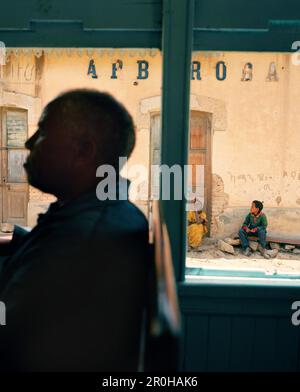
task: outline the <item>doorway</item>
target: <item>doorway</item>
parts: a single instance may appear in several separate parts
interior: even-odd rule
[[[212,185],[211,160],[211,114],[205,112],[191,111],[190,120],[190,132],[188,158],[188,162],[192,167],[192,175],[188,180],[188,187],[193,193],[197,193],[202,203],[203,209],[206,212],[208,221],[208,229],[210,228],[211,216],[211,191]],[[151,223],[151,216],[152,202],[153,198],[157,198],[159,194],[159,183],[155,182],[151,175],[151,165],[160,165],[161,143],[161,133],[160,114],[158,113],[151,116],[150,140],[149,177],[149,205],[148,212],[149,220]],[[202,170],[195,171],[195,165],[199,165]]]
[[[188,162],[192,167],[192,175],[188,180],[188,188],[198,195],[197,198],[201,200],[202,208],[206,213],[208,221],[208,229],[210,233],[211,213],[211,194],[212,184],[211,153],[211,114],[205,112],[193,111],[192,110],[190,118],[190,130],[189,145]],[[198,165],[201,170],[197,173],[195,166]]]
[[[22,109],[8,108],[0,108],[1,137],[0,158],[0,212],[1,226],[6,223],[13,224],[18,224],[23,226],[27,226],[28,187],[26,175],[23,165],[26,159],[28,153],[24,146],[28,133],[28,128],[27,111]]]

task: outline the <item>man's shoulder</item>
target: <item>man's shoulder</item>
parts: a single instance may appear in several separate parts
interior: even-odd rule
[[[111,200],[101,201],[93,199],[89,202],[82,204],[78,203],[75,209],[70,209],[66,212],[62,212],[63,216],[63,220],[59,219],[60,222],[75,221],[89,220],[96,221],[106,221],[107,218],[112,219],[117,216],[119,221],[130,219],[133,219],[133,222],[138,222],[141,224],[146,224],[147,220],[145,216],[138,207],[131,202],[127,200]]]
[[[87,241],[89,248],[89,252],[93,253],[95,249],[101,252],[101,257],[110,260],[114,263],[118,260],[130,260],[134,265],[134,260],[137,256],[138,265],[145,257],[145,253],[148,249],[149,235],[148,222],[144,214],[140,211],[138,207],[128,201],[119,201],[115,203],[107,203],[102,214],[99,218],[93,220],[93,224],[89,226],[89,229],[83,233]]]
[[[95,205],[73,216],[72,215],[66,225],[74,226],[80,232],[84,232],[89,233],[90,231],[98,233],[102,232],[107,233],[113,231],[123,233],[121,232],[138,231],[148,231],[148,222],[144,214],[139,208],[129,201],[125,200],[119,200],[117,201],[104,203],[100,206]]]
[[[120,201],[116,204],[112,203],[108,204],[104,212],[103,220],[103,224],[113,229],[113,228],[119,231],[124,229],[129,230],[148,230],[148,222],[145,216],[141,210],[135,205],[129,201]]]
[[[140,249],[146,249],[148,242],[148,223],[146,217],[138,208],[128,201],[119,201],[115,203],[106,203],[100,208],[96,206],[63,217],[63,219],[51,220],[50,222],[38,225],[29,235],[27,241],[23,244],[21,248],[17,249],[13,257],[17,259],[21,257],[25,260],[29,259],[29,263],[23,263],[23,265],[32,264],[42,259],[51,261],[50,265],[57,265],[53,261],[57,260],[60,263],[63,259],[66,265],[69,261],[74,266],[76,262],[86,260],[87,254],[92,259],[98,259],[100,253],[102,258],[107,258],[110,253],[128,251],[138,253]]]

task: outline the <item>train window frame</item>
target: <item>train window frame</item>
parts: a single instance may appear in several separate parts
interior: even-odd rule
[[[187,41],[185,48],[172,47],[172,53],[174,57],[179,55],[179,50],[185,53],[191,65],[191,52],[186,49],[192,41],[192,50],[242,51],[271,52],[291,52],[292,47],[291,43],[295,42],[300,25],[299,21],[283,19],[273,20],[269,19],[268,12],[263,15],[264,22],[268,28],[263,28],[257,25],[240,28],[238,26],[222,28],[207,27],[206,21],[202,21],[202,27],[198,20],[199,10],[203,11],[208,4],[198,1],[187,4],[190,8],[191,14],[184,14],[185,20],[191,22],[194,15],[192,36],[191,38],[187,26],[183,27],[181,33]],[[173,200],[169,201],[162,200],[168,228],[170,233],[176,277],[178,282],[185,287],[187,283],[191,283],[191,278],[186,277],[186,220],[185,201],[177,202]],[[181,143],[181,152],[174,145],[170,146],[174,138],[170,130],[174,131],[175,122],[170,119],[171,113],[163,112],[162,131],[162,164],[179,164],[182,168],[187,162],[187,154],[189,142],[189,99],[190,69],[181,75],[186,85],[186,93],[188,92],[185,103],[182,107],[183,112],[180,124],[181,130],[177,136]],[[284,279],[283,285],[296,286],[300,284],[299,276],[291,279],[287,276],[279,275],[274,277],[245,274],[239,277],[239,272],[231,274],[222,269],[211,276],[206,276],[202,278],[198,276],[193,280],[193,285],[197,283],[214,284],[221,279],[232,285],[247,285],[250,279],[263,287],[271,285],[280,285]],[[171,69],[167,52],[165,59],[163,70],[163,91],[171,93],[171,82],[175,83],[175,78],[169,73],[177,73],[180,67]],[[164,29],[165,41],[168,41],[168,19],[165,19],[166,25]],[[163,96],[163,107],[169,111],[167,98]],[[227,22],[231,23],[229,16],[229,9],[225,10],[224,5],[222,10],[228,17]],[[276,10],[277,14],[284,15],[283,8],[279,6]],[[235,17],[238,21],[239,11],[235,10]],[[173,114],[177,109],[176,104],[173,109]],[[176,20],[175,11],[172,17]],[[257,3],[255,7],[263,7]],[[170,18],[171,12],[165,18]],[[168,79],[164,76],[168,73]],[[221,3],[217,2],[221,8]],[[176,121],[180,120],[176,116]]]
[[[267,8],[257,22],[257,12],[263,8],[262,2],[255,0],[246,19],[242,9],[234,7],[234,0],[225,3],[220,0],[213,2],[194,0],[167,0],[143,2],[135,1],[131,3],[130,9],[122,14],[113,12],[113,9],[124,8],[124,1],[116,0],[112,6],[105,2],[97,14],[97,24],[94,19],[90,24],[84,25],[83,20],[88,20],[88,12],[94,15],[98,6],[96,1],[92,0],[87,8],[78,2],[72,11],[72,19],[63,17],[64,12],[69,11],[62,2],[61,20],[49,19],[52,10],[40,9],[35,15],[35,19],[20,23],[20,17],[18,21],[19,25],[12,27],[0,27],[1,40],[9,47],[56,47],[151,48],[162,50],[163,59],[162,70],[162,132],[161,163],[169,165],[178,164],[183,168],[187,161],[189,125],[190,75],[190,67],[193,50],[199,50],[284,51],[288,52],[292,50],[291,43],[298,39],[300,22],[295,17],[295,4],[291,0],[291,11],[286,5],[272,5],[276,8],[273,13]],[[185,282],[186,232],[185,200],[162,200],[164,216],[169,232],[173,255],[174,269],[177,282]],[[10,15],[9,8],[14,1],[4,6],[3,15]],[[74,17],[74,12],[85,17],[79,20]],[[218,15],[224,15],[221,27]],[[273,15],[285,15],[283,19],[277,18]],[[218,7],[218,14],[211,12]],[[183,177],[184,189],[186,184]]]
[[[260,7],[262,17],[260,21],[256,22],[249,26],[241,26],[243,22],[238,22],[240,26],[234,26],[234,20],[240,11],[233,7],[230,0],[227,4],[228,10],[222,9],[222,14],[228,16],[231,12],[233,19],[228,18],[229,26],[225,27],[221,26],[216,27],[206,21],[204,26],[203,13],[204,9],[211,8],[212,4],[205,3],[205,5],[199,1],[195,1],[195,15],[193,33],[193,51],[254,52],[264,53],[267,52],[285,52],[290,53],[299,48],[295,45],[299,31],[299,20],[275,19],[269,19],[268,11],[264,10],[263,4],[255,4],[256,10],[252,9],[255,14]],[[300,286],[300,274],[279,273],[275,272],[271,273],[260,271],[230,268],[202,268],[197,270],[187,269],[185,260],[185,264],[181,271],[184,269],[184,277],[181,281],[197,283],[201,282],[206,283],[227,282],[233,285],[238,284],[242,284],[246,285],[255,282],[262,285],[283,285]],[[276,15],[285,15],[280,5],[276,10]],[[249,19],[253,16],[250,11]],[[209,16],[213,18],[211,12]]]

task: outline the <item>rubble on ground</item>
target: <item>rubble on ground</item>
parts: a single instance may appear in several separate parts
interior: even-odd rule
[[[200,255],[207,256],[207,258],[216,258],[220,257],[231,258],[238,258],[245,257],[242,253],[240,239],[235,236],[227,237],[228,238],[220,239],[204,238],[202,243],[200,247],[196,250],[191,250],[195,255],[193,257],[197,257],[204,258]],[[282,259],[289,259],[287,258],[298,260],[300,261],[300,244],[292,244],[273,242],[269,242],[267,245],[267,253],[273,258],[278,257]],[[260,255],[258,247],[259,245],[258,241],[250,240],[249,242],[249,246],[252,252],[249,258],[260,258]]]
[[[267,252],[270,256],[270,259],[265,259],[258,249],[254,251],[253,249],[258,247],[258,242],[252,241],[257,245],[252,245],[253,248],[249,257],[244,255],[238,238],[233,235],[232,238],[216,239],[205,237],[202,242],[201,246],[196,250],[187,251],[187,266],[201,268],[221,268],[223,267],[236,269],[261,269],[268,273],[285,273],[300,274],[300,244],[290,244],[273,242],[269,242],[267,246]],[[290,247],[286,245],[293,245]]]
[[[249,246],[250,248],[253,252],[257,251],[258,247],[258,242],[254,241],[249,241]]]
[[[278,255],[279,251],[278,249],[273,249],[265,251],[272,257],[274,258]]]
[[[271,249],[275,249],[279,250],[280,249],[280,245],[281,244],[277,243],[270,242],[269,244],[271,248]]]
[[[240,239],[226,238],[225,237],[224,242],[225,242],[230,245],[235,246],[240,245]]]
[[[285,250],[291,250],[295,249],[295,245],[291,245],[287,244],[284,246]]]
[[[218,248],[220,251],[232,254],[236,253],[234,251],[234,250],[233,246],[222,240],[219,240],[218,243]]]

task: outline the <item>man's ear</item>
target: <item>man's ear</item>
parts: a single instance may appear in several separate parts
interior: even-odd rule
[[[97,148],[96,143],[93,139],[89,139],[84,141],[78,142],[76,150],[76,157],[75,164],[78,166],[85,166],[95,161],[97,152]]]

